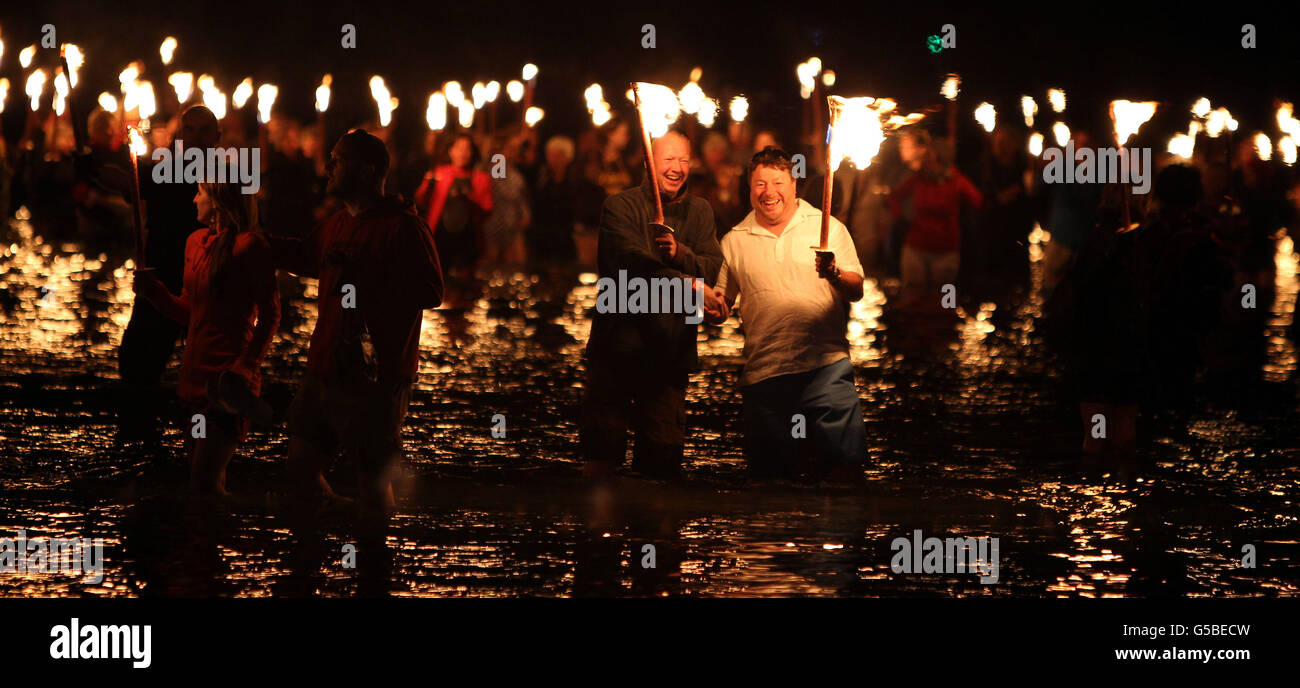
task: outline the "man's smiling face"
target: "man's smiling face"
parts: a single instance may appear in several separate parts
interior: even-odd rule
[[[768,228],[782,226],[789,221],[797,205],[795,182],[789,170],[764,165],[760,165],[753,170],[751,177],[751,194],[750,201],[760,225]]]
[[[685,183],[690,170],[690,145],[685,137],[675,133],[669,133],[653,142],[652,147],[656,171],[658,175],[661,192],[669,197],[674,196],[681,190]]]

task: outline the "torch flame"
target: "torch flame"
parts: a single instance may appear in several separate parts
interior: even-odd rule
[[[1136,102],[1125,100],[1118,100],[1110,102],[1111,115],[1115,129],[1116,139],[1120,146],[1124,146],[1130,137],[1137,133],[1142,125],[1149,121],[1156,111],[1157,103],[1148,101],[1142,102]]]
[[[35,44],[34,44],[20,50],[19,56],[20,66],[25,69],[29,67],[35,54],[36,48]]]
[[[169,76],[168,83],[172,85],[176,94],[178,102],[181,104],[187,103],[193,95],[194,79],[193,74],[188,72],[175,72]]]
[[[521,72],[521,78],[526,82],[535,79],[539,72],[538,68],[535,64],[529,63],[524,65]]]
[[[1062,113],[1066,107],[1066,95],[1063,90],[1054,88],[1047,91],[1049,103],[1055,113]]]
[[[960,77],[956,74],[948,74],[940,90],[941,95],[946,99],[951,101],[956,99],[959,93],[960,87]]]
[[[704,93],[697,83],[693,81],[685,85],[678,93],[677,97],[681,106],[681,110],[687,114],[697,114],[706,98]]]
[[[447,101],[444,95],[439,92],[435,92],[430,95],[426,112],[426,121],[431,131],[440,131],[445,128],[447,119]]]
[[[168,36],[162,42],[159,49],[162,62],[165,65],[169,65],[171,62],[178,44],[177,40],[174,37]]]
[[[1067,125],[1059,121],[1054,123],[1052,129],[1054,138],[1058,146],[1062,147],[1066,146],[1070,139],[1071,134]]]
[[[137,128],[131,126],[127,128],[128,136],[128,144],[130,152],[134,155],[138,157],[146,155],[148,151],[146,141]]]
[[[1037,104],[1031,96],[1026,95],[1021,98],[1022,113],[1025,120],[1026,126],[1033,126],[1034,117],[1038,110]]]
[[[697,66],[692,69],[690,76],[690,82],[698,82],[702,76],[702,67]]]
[[[1210,101],[1204,97],[1200,97],[1192,106],[1191,111],[1196,117],[1203,118],[1210,112],[1211,106]]]
[[[481,109],[486,102],[486,86],[481,82],[476,82],[471,89],[471,96],[473,103],[474,109]]]
[[[139,118],[143,120],[147,119],[156,113],[156,103],[155,94],[151,82],[143,81],[139,83],[137,94],[137,109]]]
[[[699,110],[696,116],[700,124],[706,127],[712,127],[716,121],[716,117],[721,106],[717,100],[710,98],[706,98],[699,107]]]
[[[1226,129],[1229,131],[1236,131],[1238,123],[1226,108],[1221,107],[1207,113],[1205,124],[1206,133],[1212,138],[1216,138]]]
[[[445,95],[449,105],[459,109],[464,101],[464,93],[460,84],[456,81],[449,81],[444,84],[442,91]]]
[[[1181,133],[1173,136],[1168,142],[1167,151],[1172,154],[1186,161],[1191,160],[1193,156],[1195,140],[1193,136]]]
[[[1293,138],[1300,138],[1300,121],[1293,116],[1293,105],[1289,102],[1284,102],[1279,105],[1276,114],[1276,118],[1279,130],[1289,135]]]
[[[315,108],[318,113],[323,113],[327,111],[330,103],[332,78],[332,75],[327,73],[323,77],[321,83],[317,88],[315,92]]]
[[[214,87],[202,91],[204,105],[213,112],[214,116],[219,120],[224,119],[227,113],[227,106],[226,96]]]
[[[885,112],[894,108],[893,101],[875,99],[870,97],[846,98],[832,95],[829,99],[831,111],[831,123],[828,134],[829,147],[828,158],[832,171],[836,171],[845,159],[860,170],[868,169],[885,138],[882,122],[882,104]]]
[[[231,102],[234,107],[238,109],[242,109],[248,100],[254,93],[252,77],[247,77],[237,85],[231,96]],[[258,90],[259,102],[261,99],[261,89]]]
[[[1028,148],[1030,154],[1036,157],[1041,156],[1043,149],[1043,144],[1044,138],[1042,134],[1034,131],[1029,137]]]
[[[475,110],[470,102],[462,99],[458,107],[458,121],[461,127],[468,128],[473,124]]]
[[[525,121],[528,126],[531,127],[535,126],[544,116],[544,112],[541,108],[534,106],[528,108],[525,114]]]
[[[278,88],[271,84],[263,84],[257,90],[257,97],[258,121],[264,124],[270,121],[274,103],[278,95]]]
[[[822,75],[822,82],[824,86],[828,88],[833,87],[836,81],[836,75],[834,71],[830,70],[825,70]]]
[[[668,129],[680,116],[681,106],[676,95],[670,88],[657,84],[642,82],[637,82],[636,91],[640,99],[640,113],[647,129],[652,137],[659,137],[666,133]]]
[[[993,105],[987,102],[981,102],[974,112],[974,116],[986,132],[993,132],[996,122],[996,111]]]
[[[486,87],[485,93],[487,102],[492,103],[496,101],[499,96],[501,88],[499,82],[494,80],[489,82]]]
[[[105,91],[100,93],[98,97],[98,105],[107,112],[114,113],[118,110],[118,101],[113,95]]]
[[[3,113],[5,101],[7,100],[7,96],[10,85],[8,78],[0,78],[0,113]]]
[[[1278,149],[1284,163],[1289,166],[1295,164],[1297,159],[1297,146],[1293,137],[1289,135],[1281,138],[1278,142]]]
[[[399,103],[398,99],[391,96],[390,92],[381,76],[375,75],[369,81],[372,96],[375,100],[378,108],[380,126],[388,127],[391,122],[392,113]]]
[[[70,71],[69,77],[71,87],[76,87],[78,83],[78,73],[80,68],[84,63],[84,55],[80,48],[76,44],[69,43],[62,45],[62,53],[66,60]]]
[[[45,72],[41,69],[37,69],[30,74],[26,82],[25,89],[26,94],[31,98],[31,109],[34,113],[39,107],[39,100],[44,88],[45,83],[47,79]]]
[[[1264,132],[1258,132],[1254,138],[1254,145],[1260,159],[1264,161],[1269,161],[1272,156],[1272,144],[1270,139]]]
[[[61,68],[57,72],[54,81],[55,98],[53,103],[55,114],[61,116],[65,110],[66,104],[66,100],[69,90],[68,80]]]
[[[744,121],[747,116],[749,105],[747,99],[742,96],[734,96],[729,105],[731,121],[739,123]]]
[[[525,89],[523,83],[517,80],[511,80],[506,85],[506,92],[511,102],[519,102],[523,97]]]

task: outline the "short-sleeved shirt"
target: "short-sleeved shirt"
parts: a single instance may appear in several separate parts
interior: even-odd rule
[[[850,357],[846,332],[850,305],[816,270],[814,247],[820,244],[821,211],[801,199],[786,227],[779,237],[757,223],[753,210],[721,240],[723,262],[716,284],[725,291],[729,300],[739,295],[739,312],[745,328],[744,354],[746,361],[739,383],[744,387],[775,376],[810,371]],[[851,238],[843,223],[831,217],[828,244],[839,270],[865,276]]]

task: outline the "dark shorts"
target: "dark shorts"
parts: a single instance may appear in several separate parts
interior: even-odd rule
[[[215,429],[238,442],[243,440],[249,427],[249,420],[242,416],[226,412],[211,402],[190,402],[183,403],[184,415],[180,420],[180,426],[187,443],[195,439],[193,432],[196,424],[195,415],[203,415],[205,428],[209,432]]]
[[[588,358],[588,369],[580,422],[580,442],[584,459],[588,461],[607,461],[620,465],[625,457],[629,428],[635,433],[633,468],[640,470],[681,465],[685,430],[685,397],[688,374],[685,370],[662,370],[644,363],[618,363]]]
[[[359,461],[382,464],[401,455],[401,431],[407,411],[412,387],[409,381],[383,382],[347,389],[326,382],[309,372],[304,377],[288,413],[288,426],[291,437],[306,441],[325,456],[331,456],[341,449]]]
[[[795,470],[797,457],[802,450],[817,458],[824,469],[840,465],[861,463],[866,457],[866,430],[850,360],[846,358],[835,363],[802,373],[776,376],[742,388],[743,408],[746,432],[744,446],[751,472],[759,477],[788,476]],[[795,437],[795,413],[803,416],[803,437]]]

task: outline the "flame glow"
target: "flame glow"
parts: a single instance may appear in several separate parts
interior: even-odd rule
[[[529,127],[533,127],[544,118],[544,112],[541,108],[534,106],[528,108],[525,114],[525,122]]]
[[[697,114],[706,96],[698,84],[693,81],[687,84],[678,92],[677,97],[681,107],[681,110],[687,114]]]
[[[392,96],[381,76],[375,75],[370,79],[369,84],[372,96],[375,100],[378,108],[380,126],[388,127],[392,120],[392,113],[399,103],[398,99]]]
[[[29,67],[35,54],[36,48],[35,43],[21,50],[19,54],[19,62],[21,67],[25,69]]]
[[[1300,138],[1300,121],[1293,116],[1293,105],[1289,102],[1284,102],[1279,105],[1276,114],[1276,119],[1279,130],[1287,134],[1293,138]]]
[[[1205,128],[1207,135],[1213,138],[1217,138],[1225,129],[1229,131],[1236,131],[1238,123],[1226,108],[1220,107],[1208,113],[1206,117]]]
[[[1210,101],[1204,97],[1200,97],[1192,106],[1191,111],[1196,117],[1203,118],[1210,112],[1211,106]]]
[[[494,80],[489,82],[486,87],[486,96],[487,102],[492,103],[496,101],[499,96],[501,88],[500,83]]]
[[[476,82],[471,89],[471,96],[474,108],[480,110],[487,101],[486,96],[486,86],[481,82]]]
[[[1150,120],[1157,108],[1157,103],[1148,101],[1142,102],[1136,102],[1125,100],[1117,100],[1110,103],[1111,116],[1114,123],[1116,138],[1120,146],[1124,146],[1130,137],[1137,133],[1143,124]]]
[[[1030,96],[1025,95],[1021,99],[1022,114],[1025,120],[1026,126],[1033,126],[1034,117],[1038,110],[1035,100]]]
[[[55,114],[61,116],[66,108],[66,99],[70,89],[67,78],[60,68],[56,74],[54,81],[54,85],[55,97],[53,103]]]
[[[98,105],[107,112],[114,113],[118,110],[118,101],[113,95],[105,91],[100,93],[98,97]]]
[[[224,119],[227,113],[227,101],[226,96],[214,87],[202,91],[204,105],[213,112],[214,116],[219,120]]]
[[[47,76],[43,70],[37,69],[30,74],[25,85],[25,92],[31,100],[31,110],[34,112],[38,110],[40,97],[43,91]]]
[[[327,111],[330,103],[331,93],[332,75],[328,73],[324,75],[320,84],[316,89],[315,94],[315,110],[319,113],[323,113]]]
[[[1173,136],[1168,142],[1167,151],[1185,161],[1189,161],[1193,158],[1195,138],[1189,135],[1180,133]]]
[[[1264,132],[1260,132],[1255,135],[1253,141],[1259,158],[1264,161],[1269,161],[1272,156],[1272,143],[1269,137]]]
[[[188,102],[193,95],[194,85],[194,77],[192,73],[186,72],[175,72],[169,76],[168,81],[173,87],[179,103],[184,104]]]
[[[833,87],[836,82],[836,75],[834,71],[830,70],[825,70],[822,75],[822,82],[824,86],[828,88]]]
[[[442,91],[447,99],[448,104],[453,107],[459,109],[464,101],[464,94],[461,85],[456,81],[449,81],[444,84]]]
[[[700,106],[697,115],[697,119],[702,126],[708,127],[712,127],[716,120],[717,115],[720,109],[720,105],[717,100],[710,98],[706,98]]]
[[[1054,139],[1059,147],[1063,147],[1067,145],[1071,135],[1069,128],[1065,123],[1059,121],[1054,123],[1052,128]]]
[[[992,132],[996,124],[996,111],[993,105],[987,102],[981,102],[974,112],[975,120],[984,128],[986,132]]]
[[[956,99],[960,90],[960,77],[956,74],[948,74],[940,90],[941,95],[946,99],[951,101]]]
[[[174,53],[178,45],[177,41],[174,37],[168,36],[162,42],[159,49],[161,60],[164,65],[169,65],[174,57]]]
[[[264,124],[270,121],[274,103],[278,95],[278,88],[271,84],[262,84],[257,90],[257,99],[258,121]]]
[[[447,119],[447,101],[444,95],[439,92],[435,92],[430,95],[426,112],[426,121],[431,131],[440,131],[445,128]]]
[[[882,116],[896,107],[894,101],[886,99],[878,100],[870,97],[846,98],[831,95],[830,100],[834,115],[831,119],[835,122],[830,128],[828,158],[832,171],[837,170],[846,158],[859,170],[868,169],[885,138],[882,122]]]
[[[1034,131],[1029,137],[1028,148],[1030,154],[1036,157],[1041,156],[1043,149],[1043,144],[1044,138],[1042,134]]]
[[[525,89],[523,83],[517,80],[511,80],[506,85],[506,93],[511,102],[519,102],[523,96]]]
[[[742,96],[736,96],[731,100],[729,108],[731,120],[734,122],[743,122],[747,116],[749,104],[746,98]]]
[[[1297,159],[1297,146],[1293,137],[1289,135],[1281,138],[1278,142],[1278,150],[1283,162],[1289,166],[1295,164]]]
[[[640,99],[640,114],[651,137],[659,137],[666,133],[670,127],[680,116],[681,106],[676,95],[670,88],[657,84],[638,82],[636,91]]]
[[[231,104],[237,109],[242,109],[254,92],[252,79],[249,76],[239,83],[234,90],[231,96]],[[259,102],[261,99],[261,89],[258,90]]]
[[[475,110],[470,102],[462,99],[458,107],[458,121],[461,127],[468,128],[473,124]]]
[[[146,155],[148,151],[146,141],[137,128],[133,127],[128,127],[128,146],[131,154],[137,157]]]
[[[801,88],[801,98],[807,99],[811,96],[816,84],[816,77],[821,71],[822,65],[820,59],[816,57],[812,57],[807,61],[796,66],[796,75]]]
[[[76,44],[68,43],[63,45],[63,54],[67,62],[70,73],[70,85],[75,88],[78,84],[78,73],[80,68],[84,63],[84,55],[80,48]]]
[[[1055,113],[1062,113],[1066,107],[1066,95],[1064,91],[1060,89],[1048,89],[1047,93],[1050,106]]]
[[[529,63],[524,65],[521,71],[521,78],[526,82],[535,79],[539,72],[538,68],[535,64]]]

